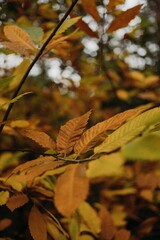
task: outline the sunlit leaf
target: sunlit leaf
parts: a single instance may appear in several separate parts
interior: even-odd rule
[[[150,105],[143,105],[134,109],[130,109],[121,113],[115,115],[107,120],[101,122],[92,127],[85,132],[83,134],[80,139],[75,145],[74,150],[76,154],[84,153],[90,149],[99,142],[101,138],[107,130],[113,130],[117,128],[123,124],[126,120],[130,119],[151,107],[152,105],[148,104]]]
[[[112,22],[107,30],[107,32],[112,32],[121,28],[122,28],[126,27],[131,20],[135,18],[138,14],[140,10],[143,5],[144,4],[140,4],[136,6],[125,11],[116,17]]]
[[[153,161],[160,160],[160,152],[159,148],[160,142],[160,136],[157,135],[153,133],[145,136],[145,135],[141,137],[137,138],[133,141],[124,146],[123,145],[122,152],[123,156],[128,159],[131,160],[146,160]]]
[[[108,176],[109,177],[114,176],[118,176],[122,174],[123,170],[123,166],[124,160],[121,154],[119,153],[112,153],[114,154],[106,155],[105,155],[96,160],[90,162],[87,171],[87,175],[89,178],[104,177]]]
[[[100,145],[95,148],[95,153],[106,152],[110,152],[117,149],[131,140],[143,131],[145,128],[157,123],[160,122],[160,108],[157,107],[157,108],[152,109],[147,111],[132,119],[126,123],[107,137],[105,141]]]

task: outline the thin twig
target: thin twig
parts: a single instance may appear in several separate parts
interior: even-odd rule
[[[76,4],[77,4],[78,0],[74,0],[71,5],[63,17],[57,25],[53,31],[42,46],[41,48],[29,66],[22,79],[14,93],[11,99],[13,99],[18,96],[18,94],[26,80],[31,70],[35,64],[37,62],[44,51],[46,47],[54,36],[63,23],[67,18],[73,9]],[[8,118],[11,111],[14,105],[14,103],[10,103],[4,115],[2,122],[5,122]],[[5,123],[3,123],[0,127],[0,135],[4,127]]]
[[[55,154],[47,153],[33,150],[29,149],[15,149],[13,148],[9,149],[5,148],[7,149],[0,149],[0,152],[17,152],[32,153],[44,156],[52,156],[56,159],[59,160],[63,160],[64,162],[73,163],[79,163],[88,162],[94,160],[98,159],[97,158],[96,156],[94,157],[79,159],[71,159],[62,157]]]

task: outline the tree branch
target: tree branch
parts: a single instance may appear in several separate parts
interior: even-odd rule
[[[53,31],[44,43],[39,51],[29,66],[22,79],[14,93],[11,99],[12,99],[18,96],[18,94],[26,80],[31,70],[35,64],[37,62],[44,51],[46,47],[54,36],[63,23],[69,15],[73,9],[76,4],[77,4],[78,0],[74,0],[69,8],[63,17],[57,25]],[[10,103],[4,115],[3,120],[2,119],[3,124],[0,125],[0,134],[1,134],[5,124],[4,122],[8,119],[10,113],[14,105],[14,103]]]

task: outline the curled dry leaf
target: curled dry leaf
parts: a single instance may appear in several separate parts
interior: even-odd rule
[[[32,236],[34,240],[47,240],[47,227],[42,214],[36,206],[33,206],[31,209],[30,214],[29,212],[28,224],[31,235]]]
[[[54,199],[55,205],[59,212],[63,215],[67,217],[70,217],[73,213],[86,198],[88,193],[89,187],[89,181],[85,173],[85,167],[86,166],[77,164],[75,165],[70,165],[64,173],[58,178],[55,190],[55,195]]]
[[[26,204],[29,200],[27,196],[28,195],[22,194],[17,194],[12,196],[11,196],[7,202],[6,206],[13,212],[14,210]]]

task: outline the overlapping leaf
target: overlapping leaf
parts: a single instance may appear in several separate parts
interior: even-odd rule
[[[84,129],[85,128],[88,121],[89,117],[91,113],[91,111],[90,111],[85,114],[79,117],[73,119],[69,121],[63,126],[60,129],[59,133],[57,137],[57,147],[58,151],[65,154],[65,155],[71,152],[76,142],[80,137]]]
[[[22,29],[15,25],[6,25],[4,28],[4,33],[7,38],[10,41],[8,42],[3,42],[1,43],[7,46],[12,50],[14,50],[20,53],[20,54],[29,55],[30,51],[32,53],[34,53],[36,49],[32,40],[32,39],[27,32],[26,32]]]
[[[116,17],[112,22],[107,30],[107,32],[112,32],[121,28],[122,28],[126,27],[131,20],[134,19],[139,12],[143,4],[140,4],[136,6],[125,11]]]
[[[75,165],[70,165],[67,169],[64,174],[61,175],[58,179],[55,190],[55,199],[54,197],[55,205],[56,207],[61,214],[67,217],[70,217],[73,213],[85,199],[87,196],[89,188],[89,181],[85,174],[85,166],[77,164]]]
[[[18,132],[25,137],[30,139],[36,143],[44,149],[54,149],[56,148],[56,144],[52,139],[50,136],[45,133],[41,131],[34,130],[28,129],[19,129]]]
[[[97,153],[103,152],[107,152],[107,153],[117,149],[118,148],[125,144],[139,134],[147,127],[149,126],[157,123],[160,122],[160,108],[157,107],[157,108],[152,109],[147,111],[132,119],[118,129],[107,137],[103,143],[95,148],[94,152]]]
[[[76,144],[74,148],[75,153],[79,153],[77,154],[83,153],[87,151],[93,147],[94,145],[98,143],[98,142],[106,131],[109,130],[113,130],[117,128],[122,125],[125,121],[139,114],[145,110],[151,107],[150,103],[149,105],[140,106],[140,107],[133,109],[128,110],[124,112],[118,114],[114,116],[107,120],[101,122],[92,127],[85,132],[84,133],[80,139]]]
[[[36,206],[33,206],[31,209],[30,214],[29,212],[28,224],[31,235],[32,236],[34,240],[47,240],[47,227],[42,214]]]

